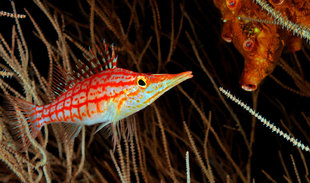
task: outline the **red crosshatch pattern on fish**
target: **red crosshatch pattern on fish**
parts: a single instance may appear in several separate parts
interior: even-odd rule
[[[71,75],[66,74],[62,69],[56,67],[54,75],[55,79],[52,87],[56,95],[51,103],[43,106],[38,106],[13,97],[11,98],[14,102],[15,110],[23,111],[29,124],[29,129],[33,137],[36,137],[43,126],[52,123],[64,123],[67,125],[65,129],[68,138],[74,138],[79,132],[82,125],[91,125],[99,123],[102,124],[98,127],[97,131],[108,125],[116,125],[118,121],[127,117],[146,107],[167,91],[178,84],[192,77],[192,72],[189,71],[178,74],[149,74],[139,73],[116,67],[117,59],[113,45],[111,46],[112,54],[110,54],[107,44],[103,43],[105,55],[97,45],[97,57],[93,52],[93,57],[85,57],[89,60]],[[22,141],[22,144],[25,150],[29,144],[29,140],[25,132],[25,127],[18,123],[19,119],[14,113],[10,118],[15,121],[16,126],[15,129],[17,137]],[[70,123],[71,127],[67,128]]]

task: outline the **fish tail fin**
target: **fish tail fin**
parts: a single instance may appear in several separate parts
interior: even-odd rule
[[[8,123],[10,127],[11,128],[9,128],[12,134],[14,139],[18,141],[19,147],[21,151],[23,151],[27,150],[31,143],[30,142],[28,134],[27,136],[26,128],[28,128],[31,136],[33,137],[31,138],[36,138],[41,129],[42,125],[40,123],[37,118],[36,111],[36,105],[33,104],[24,100],[14,97],[10,96],[6,102],[7,110]],[[27,124],[23,123],[24,118],[26,120]]]

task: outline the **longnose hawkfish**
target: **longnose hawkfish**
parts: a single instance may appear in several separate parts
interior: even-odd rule
[[[288,0],[254,0],[254,2],[250,0],[213,0],[214,4],[221,12],[224,23],[222,33],[222,38],[227,42],[232,42],[234,45],[244,58],[244,67],[240,82],[243,89],[247,91],[254,91],[265,77],[271,74],[279,60],[284,46],[291,52],[299,51],[302,46],[302,40],[298,37],[304,37],[309,43],[309,30],[308,26],[310,25],[310,0],[296,0],[292,1]],[[270,11],[263,11],[262,9],[268,10]]]
[[[191,71],[184,72],[177,74],[151,74],[139,73],[117,67],[117,57],[115,54],[115,50],[113,45],[109,47],[103,42],[104,54],[97,45],[95,54],[91,49],[91,56],[87,58],[88,62],[84,63],[72,76],[68,76],[60,69],[56,69],[56,73],[53,82],[53,90],[57,95],[51,103],[40,106],[12,97],[10,99],[12,105],[9,115],[10,123],[14,125],[13,131],[24,149],[30,145],[25,126],[19,121],[23,120],[17,115],[17,111],[21,111],[28,123],[28,127],[32,137],[36,138],[43,125],[60,122],[66,125],[70,124],[70,128],[65,128],[67,133],[67,137],[71,139],[77,136],[81,129],[82,125],[88,125],[101,124],[97,129],[97,131],[108,125],[115,127],[119,121],[135,113],[149,105],[170,89],[193,76]],[[71,77],[68,82],[62,82]]]

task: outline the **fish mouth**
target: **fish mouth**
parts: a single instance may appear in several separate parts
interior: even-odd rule
[[[162,89],[158,89],[158,91],[151,97],[147,100],[147,103],[151,103],[152,102],[169,90],[182,82],[193,77],[192,72],[193,71],[188,71],[177,74],[156,74],[152,75],[153,77],[158,78],[157,82],[161,84],[157,84],[156,88],[160,88]]]
[[[183,72],[178,74],[168,74],[166,79],[163,82],[163,89],[157,94],[161,95],[177,85],[184,81],[193,77],[192,72],[193,71],[185,71],[187,72]]]
[[[178,74],[171,74],[172,78],[166,80],[166,86],[165,91],[169,90],[170,89],[184,81],[193,77],[192,72],[193,71],[185,71],[187,72],[183,72]]]
[[[193,77],[192,72],[193,71],[185,71],[187,72],[183,72],[178,74],[172,74],[173,76],[172,82],[176,82],[180,83],[180,82],[184,81]]]

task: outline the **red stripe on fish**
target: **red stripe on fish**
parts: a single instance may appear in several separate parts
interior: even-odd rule
[[[21,140],[23,149],[27,148],[30,143],[25,131],[26,126],[21,123],[21,119],[18,115],[18,111],[24,115],[29,125],[29,129],[32,137],[36,137],[43,126],[50,123],[61,122],[67,125],[64,128],[67,134],[66,138],[70,139],[76,137],[80,130],[82,125],[92,125],[97,123],[101,123],[97,131],[103,127],[111,124],[114,130],[118,121],[141,110],[153,102],[164,93],[176,85],[192,77],[191,72],[184,72],[180,74],[143,74],[115,67],[117,59],[113,46],[111,55],[107,46],[104,42],[105,55],[100,55],[101,62],[96,58],[89,59],[89,64],[91,67],[82,66],[83,70],[74,72],[75,78],[56,66],[53,84],[52,87],[57,97],[49,97],[53,100],[49,104],[41,106],[37,106],[20,99],[11,98],[11,117],[15,131],[15,135]],[[102,66],[97,63],[102,63],[106,70],[102,70]],[[101,50],[97,50],[98,54],[102,54]],[[68,128],[68,124],[72,124],[72,127]]]

